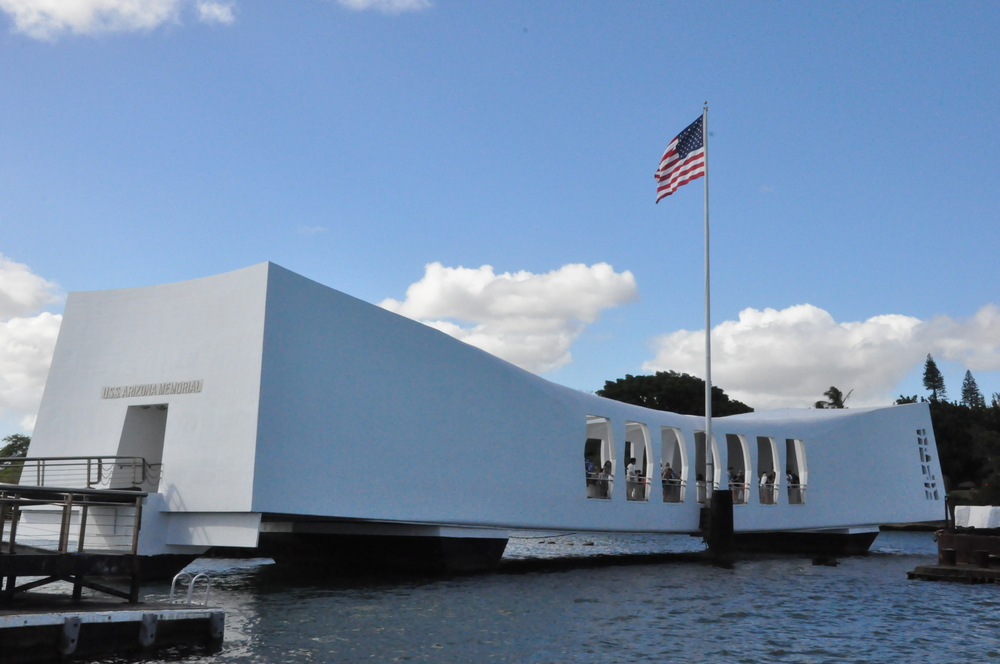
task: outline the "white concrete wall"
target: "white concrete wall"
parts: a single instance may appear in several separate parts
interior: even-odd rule
[[[168,404],[161,486],[171,511],[245,511],[250,510],[257,420],[259,378],[268,263],[229,273],[175,284],[132,289],[71,293],[68,301],[29,452],[30,456],[116,455],[129,405]],[[203,379],[201,393],[102,399],[102,388]]]
[[[753,495],[750,505],[733,508],[736,530],[771,530],[780,525],[781,529],[824,527],[937,520],[944,519],[944,490],[939,463],[935,457],[930,464],[939,490],[939,500],[926,500],[924,492],[924,482],[918,450],[918,429],[926,429],[934,447],[928,406],[924,403],[875,409],[817,410],[811,409],[791,409],[717,419],[713,425],[718,434],[737,433],[747,435],[752,457],[756,457],[757,436],[773,436],[777,443],[781,490],[777,506],[759,506]],[[801,439],[805,450],[808,479],[805,505],[789,505],[785,478],[787,437]]]
[[[583,458],[587,414],[619,416],[612,423],[614,439],[623,440],[626,406],[559,387],[441,333],[278,268],[272,268],[268,292],[254,502],[255,511],[458,524],[513,525],[528,527],[649,528],[658,522],[641,513],[620,514],[587,500]],[[687,529],[697,522],[697,509],[674,509],[673,515],[658,521]],[[674,423],[686,418],[662,413],[660,419]],[[624,485],[614,495],[625,500]]]
[[[990,528],[1000,528],[1000,507],[990,506],[955,506],[954,519],[956,527],[970,527],[983,529]]]
[[[655,432],[663,425],[681,428],[693,459],[693,430],[702,428],[701,418],[647,410],[554,385],[434,330],[345,295],[275,266],[269,280],[253,510],[262,512],[327,515],[364,519],[535,528],[690,531],[697,527],[698,509],[691,486],[686,504],[665,504],[654,499],[644,504],[626,501],[624,476],[617,476],[612,501],[587,499],[583,459],[587,414],[610,417],[613,439],[624,441],[626,420],[642,423]],[[715,438],[734,432],[752,441],[748,459],[756,457],[756,435],[772,436],[778,440],[780,472],[784,470],[784,439],[805,439],[809,472],[806,505],[789,506],[784,492],[777,507],[757,505],[757,491],[751,491],[751,505],[737,507],[737,528],[746,530],[830,527],[941,518],[944,503],[925,501],[916,441],[916,428],[931,428],[926,405],[866,411],[782,413],[716,420]],[[651,468],[659,468],[660,449],[655,445]],[[728,467],[723,453],[717,467]]]
[[[690,532],[698,527],[692,468],[684,504],[663,504],[656,484],[648,502],[627,501],[622,466],[626,421],[644,424],[654,438],[649,466],[658,480],[661,425],[680,429],[689,463],[694,464],[694,431],[704,428],[702,418],[648,410],[555,385],[441,333],[267,263],[223,275],[166,286],[70,295],[30,453],[34,456],[116,454],[128,405],[168,404],[163,460],[163,540],[178,547],[253,540],[255,513],[309,515],[454,526]],[[712,427],[718,442],[729,432],[747,437],[750,461],[756,460],[756,436],[776,438],[779,474],[785,468],[785,438],[804,440],[810,477],[804,506],[788,505],[783,484],[778,506],[761,506],[753,489],[749,505],[735,507],[738,530],[829,528],[942,518],[944,501],[925,500],[916,429],[926,429],[934,448],[927,406],[918,404],[873,410],[783,411],[717,419]],[[617,482],[611,500],[587,499],[583,458],[587,415],[609,417]],[[101,388],[187,380],[204,380],[201,393],[103,399]],[[943,496],[937,459],[930,464]],[[728,467],[724,453],[717,456],[716,470]]]

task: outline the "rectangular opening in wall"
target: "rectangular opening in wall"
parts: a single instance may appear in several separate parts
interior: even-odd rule
[[[786,439],[786,479],[788,486],[788,504],[804,504],[808,482],[808,472],[803,441],[796,439]]]
[[[682,432],[678,429],[670,427],[661,427],[661,467],[660,471],[663,503],[679,503],[684,502],[686,482],[688,474],[688,461]]]
[[[628,470],[626,479],[627,485],[627,499],[631,501],[648,501],[651,486],[650,477],[650,468],[652,464],[652,453],[650,439],[647,426],[643,423],[627,421],[625,429],[626,437],[625,445],[626,449],[625,462]]]
[[[727,467],[729,487],[732,492],[734,505],[744,505],[749,503],[748,478],[752,477],[752,470],[750,465],[749,452],[745,436],[736,434],[726,434],[728,469]]]
[[[587,415],[586,424],[586,436],[584,453],[585,461],[586,498],[601,499],[610,499],[612,495],[614,476],[614,459],[610,420],[604,417]]]
[[[705,431],[694,431],[696,456],[695,461],[696,483],[696,501],[703,504],[711,497],[712,491],[718,489],[721,472],[718,461],[719,456],[714,434],[710,443],[706,439]]]
[[[110,488],[123,488],[134,487],[153,493],[158,491],[168,409],[167,403],[154,405],[128,406],[116,455],[120,458],[115,463],[110,475]]]
[[[776,441],[771,437],[757,436],[757,472],[758,476],[756,481],[758,486],[760,505],[775,505],[777,502],[781,476],[777,469],[779,465]]]

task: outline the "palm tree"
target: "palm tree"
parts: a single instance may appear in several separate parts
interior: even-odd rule
[[[853,388],[845,396],[836,386],[832,386],[823,394],[828,398],[828,402],[822,400],[815,402],[815,408],[820,409],[842,409],[846,408],[845,403],[853,392]]]

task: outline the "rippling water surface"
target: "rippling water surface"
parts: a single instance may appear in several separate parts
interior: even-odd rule
[[[193,565],[215,578],[211,602],[227,609],[227,633],[223,650],[213,653],[173,652],[169,661],[206,662],[619,662],[976,662],[1000,660],[1000,587],[907,581],[905,572],[917,565],[934,563],[936,550],[931,533],[881,533],[868,556],[843,558],[837,567],[814,566],[808,558],[762,557],[741,560],[730,569],[689,562],[574,568],[554,566],[544,571],[513,571],[453,578],[320,580],[287,577],[266,561],[200,560]],[[573,536],[512,539],[504,558],[516,560],[617,553],[685,552],[702,549],[699,539],[675,536]],[[163,599],[170,588],[151,585],[146,599]]]

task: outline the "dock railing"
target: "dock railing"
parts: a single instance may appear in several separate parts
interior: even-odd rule
[[[142,502],[148,493],[134,490],[108,490],[25,486],[2,483],[0,488],[0,577],[6,580],[0,600],[10,600],[14,594],[58,581],[73,583],[73,597],[78,600],[83,586],[135,602],[138,598],[138,569],[135,563],[141,526]],[[130,590],[126,592],[100,584],[84,576],[124,575],[132,577]],[[18,576],[40,578],[18,586],[16,582]]]
[[[39,552],[58,553],[79,553],[88,552],[136,554],[141,521],[142,501],[147,494],[139,491],[116,491],[24,486],[0,484],[0,529],[2,533],[0,554],[16,553],[19,545]]]

